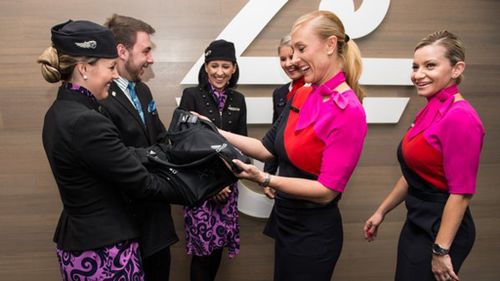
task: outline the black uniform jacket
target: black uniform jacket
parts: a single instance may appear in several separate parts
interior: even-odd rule
[[[139,147],[148,147],[155,143],[159,134],[165,132],[165,128],[159,117],[157,109],[149,87],[145,84],[137,81],[135,89],[143,110],[145,119],[146,126],[144,126],[137,111],[125,94],[114,81],[110,86],[108,98],[100,101],[110,118],[117,127],[123,141],[126,146]],[[134,213],[136,214],[141,230],[140,242],[142,255],[146,257],[178,241],[171,215],[171,210],[170,205],[160,201],[154,202],[142,200],[133,202]]]
[[[86,250],[98,248],[121,241],[138,237],[139,233],[128,203],[124,200],[123,193],[135,198],[145,198],[163,200],[169,198],[169,191],[172,187],[168,181],[149,173],[146,169],[120,139],[120,135],[115,125],[101,113],[102,109],[98,103],[77,92],[60,87],[56,100],[46,114],[43,129],[43,144],[54,176],[60,192],[63,208],[54,237],[59,248],[66,250]]]
[[[273,117],[272,122],[275,123],[278,119],[287,103],[287,96],[289,92],[290,83],[286,84],[274,89],[272,97],[273,101]],[[264,171],[273,174],[277,173],[278,166],[278,162],[276,158],[266,161],[264,167]]]
[[[286,84],[274,89],[272,99],[273,97],[273,117],[272,121],[274,124],[278,118],[281,114],[287,102],[287,96],[289,92],[290,83]]]
[[[247,135],[247,118],[246,105],[244,97],[241,93],[231,89],[226,89],[227,98],[222,113],[219,112],[218,106],[211,92],[210,85],[205,86],[207,87],[193,87],[184,89],[179,108],[190,111],[194,111],[211,119],[212,121],[217,127],[227,131],[242,135]]]

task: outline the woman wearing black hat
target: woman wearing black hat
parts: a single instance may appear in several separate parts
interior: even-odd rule
[[[123,193],[133,197],[155,199],[178,203],[182,203],[170,182],[163,178],[149,173],[146,169],[122,143],[117,128],[102,114],[102,110],[97,101],[107,97],[109,84],[117,75],[115,67],[117,54],[115,41],[111,31],[100,25],[87,21],[69,21],[52,27],[52,46],[47,48],[38,59],[42,66],[43,77],[50,83],[62,82],[55,101],[46,114],[43,129],[43,145],[59,190],[63,207],[54,237],[63,280],[144,280],[138,244],[134,239],[138,237],[139,233],[127,202],[124,198]]]
[[[239,73],[236,60],[234,44],[224,40],[215,40],[205,49],[205,62],[200,69],[198,86],[184,89],[179,108],[197,112],[209,118],[218,127],[231,132],[247,136],[246,113],[246,106],[244,96],[233,89],[237,84]],[[205,202],[202,206],[195,208],[185,208],[185,225],[187,252],[193,256],[191,266],[191,280],[214,280],[221,260],[223,248],[227,246],[229,257],[234,257],[239,251],[239,231],[237,202],[238,190],[236,184],[226,188],[213,198]]]

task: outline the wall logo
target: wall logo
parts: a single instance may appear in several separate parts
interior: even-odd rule
[[[217,37],[234,42],[240,68],[240,75],[239,84],[271,85],[278,85],[288,82],[288,78],[280,68],[276,57],[241,57],[242,54],[263,29],[289,0],[276,0],[272,1],[260,0],[250,0]],[[346,31],[352,39],[361,38],[372,32],[380,25],[388,11],[391,0],[364,1],[357,11],[352,0],[324,0],[320,2],[319,9],[335,11],[345,25]],[[377,58],[363,58],[364,70],[360,82],[365,85],[411,85],[410,77],[411,59]],[[204,60],[203,53],[183,79],[181,84],[197,84],[197,73]]]
[[[289,0],[250,0],[217,37],[234,42],[240,71],[239,85],[280,85],[290,81],[281,69],[276,57],[241,57],[242,54],[263,29]],[[353,0],[322,0],[318,9],[334,11],[344,23],[347,33],[352,39],[361,38],[372,32],[381,24],[389,9],[390,0],[364,1],[356,11]],[[359,82],[364,85],[392,85],[407,86],[412,85],[410,78],[412,59],[386,58],[363,58],[363,72]],[[366,97],[363,103],[367,116],[368,123],[398,123],[401,116],[410,98],[374,98]],[[268,217],[273,202],[261,194],[252,191],[240,183],[239,210],[248,215],[259,217]],[[246,97],[249,124],[270,124],[272,119],[272,102],[270,97]],[[183,79],[181,84],[197,84],[198,71],[205,60],[202,54]]]

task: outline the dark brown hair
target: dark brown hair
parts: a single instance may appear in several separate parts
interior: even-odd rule
[[[155,29],[151,26],[141,20],[126,16],[115,14],[113,14],[111,18],[108,19],[104,25],[110,29],[113,33],[118,44],[122,44],[128,49],[132,48],[136,42],[136,34],[141,31],[151,35],[155,33]]]

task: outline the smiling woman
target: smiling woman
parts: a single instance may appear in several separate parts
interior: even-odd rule
[[[475,110],[463,97],[458,89],[465,66],[465,53],[461,41],[453,34],[447,31],[440,31],[428,35],[417,44],[414,54],[413,70],[411,78],[417,90],[418,95],[426,98],[429,102],[417,115],[414,122],[403,138],[397,150],[398,157],[403,175],[372,216],[366,221],[364,229],[365,238],[369,241],[373,241],[386,214],[404,201],[407,208],[407,218],[400,235],[395,280],[413,280],[417,275],[419,280],[432,281],[459,280],[458,272],[473,246],[475,238],[475,226],[468,206],[472,197],[476,192],[476,181],[479,165],[479,159],[485,133],[482,122]]]
[[[235,89],[239,76],[239,70],[237,66],[234,43],[223,40],[215,40],[205,50],[205,62],[200,68],[198,78],[198,86],[184,89],[179,107],[185,110],[197,112],[209,118],[219,128],[241,135],[247,135],[246,103],[243,95]],[[187,253],[192,255],[191,270],[191,281],[214,280],[216,276],[222,256],[223,249],[227,247],[230,258],[236,256],[239,251],[239,216],[237,206],[238,191],[237,184],[227,187],[217,195],[203,203],[201,207],[186,208],[184,213],[185,221],[186,243]]]
[[[361,102],[363,94],[358,85],[360,70],[360,59],[359,50],[344,32],[343,24],[335,14],[325,11],[316,11],[303,16],[296,21],[292,28],[291,39],[294,51],[292,61],[304,74],[305,82],[313,83],[311,87],[301,87],[287,104],[279,118],[261,141],[224,131],[220,131],[231,143],[248,155],[262,161],[277,158],[280,168],[278,177],[261,171],[257,167],[238,162],[243,171],[238,176],[258,183],[262,187],[269,187],[277,191],[275,197],[275,204],[266,228],[265,233],[275,239],[275,256],[274,281],[308,280],[325,281],[330,280],[343,245],[343,227],[338,203],[360,157],[367,129],[366,118]]]
[[[47,81],[53,83],[62,81],[57,97],[45,116],[43,128],[43,145],[59,190],[61,200],[64,205],[54,237],[57,247],[58,259],[63,280],[85,279],[100,280],[144,280],[144,276],[137,237],[139,232],[128,202],[123,193],[134,198],[143,199],[147,198],[182,203],[177,196],[173,186],[166,178],[149,173],[128,147],[122,143],[117,128],[103,113],[102,106],[97,102],[107,96],[109,84],[117,75],[115,67],[117,54],[115,38],[110,30],[93,22],[85,21],[69,21],[52,27],[52,46],[46,49],[37,61],[42,64],[42,74]]]

